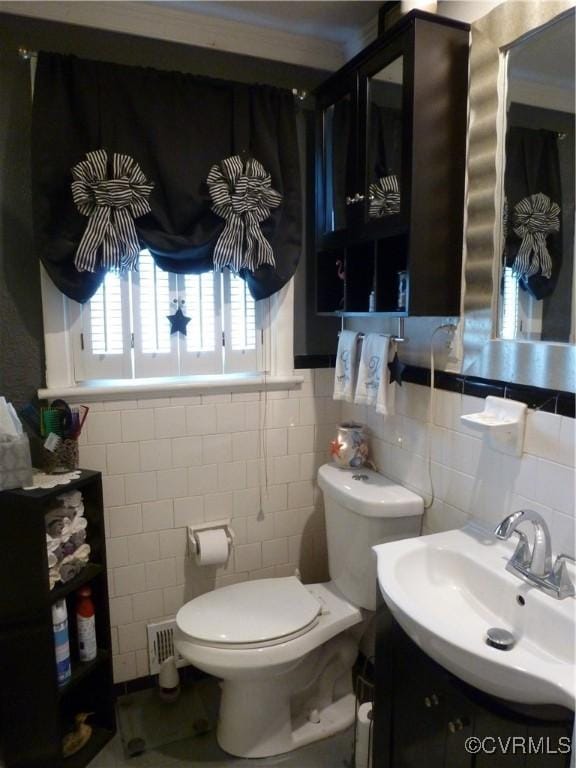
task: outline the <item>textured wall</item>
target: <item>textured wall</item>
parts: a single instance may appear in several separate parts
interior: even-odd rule
[[[30,135],[30,83],[29,68],[16,55],[13,47],[5,45],[5,37],[3,29],[0,33],[0,299],[0,393],[19,404],[35,394],[35,390],[43,384],[43,343],[38,262],[32,248],[29,139]]]

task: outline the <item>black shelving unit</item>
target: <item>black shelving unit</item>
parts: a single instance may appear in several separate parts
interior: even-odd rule
[[[83,470],[79,479],[68,484],[49,489],[7,491],[0,494],[0,514],[2,534],[0,550],[0,755],[8,768],[84,768],[112,737],[116,729],[113,691],[112,658],[101,476],[98,472]],[[45,513],[55,505],[55,497],[72,490],[82,492],[87,523],[87,542],[91,547],[90,561],[75,578],[50,590],[45,535]],[[85,663],[78,659],[75,619],[75,594],[83,585],[90,585],[95,608],[98,655],[93,661]],[[65,686],[59,687],[57,682],[52,621],[52,605],[62,598],[67,602],[73,675]],[[62,737],[73,729],[75,715],[80,712],[91,712],[92,738],[79,753],[65,760],[62,754]]]

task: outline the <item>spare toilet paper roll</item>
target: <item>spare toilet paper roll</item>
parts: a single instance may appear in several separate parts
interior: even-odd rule
[[[356,726],[356,740],[355,763],[355,768],[372,768],[372,739],[370,738],[372,723],[372,704],[368,702],[361,705],[358,710],[358,716]],[[373,728],[372,730],[372,737],[373,739]]]
[[[195,537],[197,542],[196,561],[200,566],[209,565],[218,565],[227,563],[229,552],[229,545],[225,530],[221,528],[195,532]]]

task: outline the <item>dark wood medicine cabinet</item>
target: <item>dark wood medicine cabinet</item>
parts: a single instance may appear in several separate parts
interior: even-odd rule
[[[469,25],[414,10],[316,89],[315,218],[316,310],[320,315],[363,315],[367,312],[396,317],[454,315],[459,313],[463,230],[469,35]]]

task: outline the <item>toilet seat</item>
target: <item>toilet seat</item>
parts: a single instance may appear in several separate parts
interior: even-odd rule
[[[194,599],[182,607],[177,613],[177,624],[180,631],[193,643],[213,648],[234,649],[260,648],[284,643],[309,632],[318,622],[322,609],[321,602],[294,577],[285,577],[251,581],[220,588]]]

